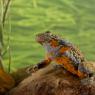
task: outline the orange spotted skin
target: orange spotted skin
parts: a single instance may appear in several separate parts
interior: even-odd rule
[[[83,78],[88,76],[88,74],[85,69],[85,67],[80,66],[81,63],[85,61],[83,56],[82,54],[76,47],[69,43],[64,40],[62,40],[59,38],[57,37],[59,36],[54,35],[49,32],[44,32],[46,33],[42,33],[38,34],[36,39],[38,43],[39,42],[42,46],[43,45],[47,52],[46,55],[46,59],[42,62],[40,62],[41,65],[41,63],[46,65],[44,66],[46,66],[53,61],[59,64],[63,65],[64,68],[68,71],[75,75],[76,75],[80,78]]]
[[[83,73],[77,69],[72,65],[72,61],[67,57],[63,56],[64,57],[56,57],[55,59],[51,60],[50,60],[49,56],[47,56],[45,61],[47,62],[45,62],[47,66],[51,61],[53,61],[57,63],[62,65],[63,63],[63,67],[73,74],[79,76],[77,77],[83,78],[87,76],[85,73]],[[63,50],[63,51],[67,50],[66,48],[61,50]],[[50,55],[51,55],[51,54],[50,53]],[[61,52],[62,52],[62,51],[61,51]]]

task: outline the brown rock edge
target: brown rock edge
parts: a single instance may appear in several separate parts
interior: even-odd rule
[[[18,86],[9,91],[10,92],[6,94],[8,95],[95,95],[95,87],[94,82],[90,84],[90,83],[83,85],[85,84],[81,83],[80,79],[66,71],[63,67],[54,65],[50,64],[52,65],[47,66],[47,67],[37,71],[38,72],[33,73],[32,75],[25,79],[20,83],[19,84]]]

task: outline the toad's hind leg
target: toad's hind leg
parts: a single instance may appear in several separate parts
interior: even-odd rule
[[[87,74],[78,70],[78,74],[77,72],[78,77],[82,79],[83,78],[87,77]]]
[[[80,63],[78,67],[78,76],[81,78],[86,78],[89,74],[89,72],[84,65],[84,63]]]

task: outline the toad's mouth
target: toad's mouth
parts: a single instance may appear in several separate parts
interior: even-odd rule
[[[36,36],[36,40],[37,42],[43,44],[41,43],[45,42],[45,39],[44,38],[40,36],[41,37]]]

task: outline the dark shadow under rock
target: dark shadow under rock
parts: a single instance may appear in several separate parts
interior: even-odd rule
[[[82,85],[82,84],[79,79],[75,76],[74,76],[70,73],[65,70],[63,69],[65,68],[60,67],[60,66],[56,68],[55,67],[54,65],[50,65],[45,68],[40,70],[33,74],[29,77],[25,79],[16,87],[10,91],[8,95],[95,95],[95,89],[94,85]]]

